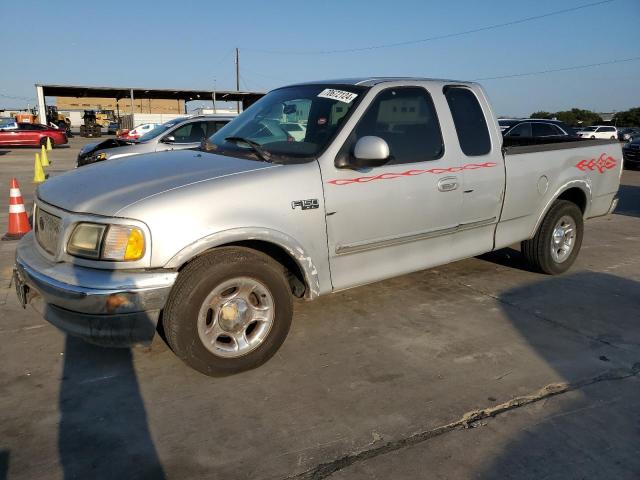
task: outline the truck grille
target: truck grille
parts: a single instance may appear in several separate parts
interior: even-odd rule
[[[53,255],[56,253],[61,227],[61,219],[37,207],[35,212],[34,223],[35,236],[39,244],[44,250]]]

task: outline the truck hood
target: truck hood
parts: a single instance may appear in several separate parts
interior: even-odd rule
[[[183,150],[179,151],[146,154],[99,163],[73,170],[49,179],[38,187],[37,196],[40,200],[68,211],[116,217],[118,212],[128,206],[145,198],[194,183],[272,167],[269,163],[223,156],[199,151]]]

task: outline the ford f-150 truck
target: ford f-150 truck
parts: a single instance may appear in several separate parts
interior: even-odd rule
[[[22,305],[33,304],[48,321],[66,332],[100,344],[123,346],[150,341],[159,328],[174,352],[189,365],[208,375],[226,374],[254,367],[270,358],[288,335],[294,297],[307,299],[477,255],[520,242],[523,256],[540,272],[559,275],[572,265],[582,244],[583,220],[608,214],[615,208],[622,166],[621,148],[616,141],[592,140],[506,147],[486,95],[478,84],[458,81],[400,78],[372,78],[300,84],[273,90],[202,144],[201,149],[147,154],[100,163],[53,177],[36,189],[33,232],[21,239],[16,252],[15,283]],[[298,123],[305,134],[293,138],[282,125]]]

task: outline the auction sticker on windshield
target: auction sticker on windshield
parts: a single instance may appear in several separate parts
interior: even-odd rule
[[[356,98],[358,94],[346,91],[334,89],[325,89],[317,95],[318,97],[332,99],[340,101],[344,103],[350,103]]]

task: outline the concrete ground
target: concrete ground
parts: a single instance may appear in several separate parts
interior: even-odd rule
[[[581,255],[569,274],[553,278],[528,271],[517,250],[509,249],[322,298],[312,303],[297,303],[293,328],[281,351],[263,367],[228,378],[208,378],[186,367],[158,340],[150,349],[106,350],[63,335],[32,311],[20,308],[9,282],[15,243],[0,242],[0,479],[221,478],[227,479],[300,478],[366,479],[463,478],[640,479],[640,183],[640,172],[624,171],[619,210],[610,217],[588,221]],[[7,212],[8,182],[17,176],[28,203],[32,198],[33,149],[0,151],[0,209]],[[53,150],[51,176],[71,168],[82,139],[74,138],[69,148]],[[0,230],[6,231],[6,214],[1,213]]]

